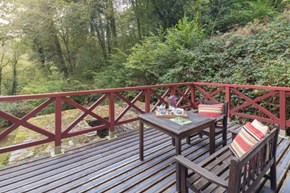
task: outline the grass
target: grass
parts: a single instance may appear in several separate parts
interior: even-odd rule
[[[12,133],[10,134],[5,138],[0,141],[0,147],[3,147],[11,145],[11,141],[14,141],[15,135],[15,133]],[[3,153],[1,154],[0,155],[0,166],[2,166],[7,165],[9,161],[10,153]]]

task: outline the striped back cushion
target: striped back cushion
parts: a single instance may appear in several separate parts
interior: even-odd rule
[[[261,133],[265,135],[270,132],[269,129],[269,127],[262,124],[262,123],[255,119],[251,124],[253,125],[253,127],[257,128]]]
[[[198,114],[199,114],[212,117],[217,117],[223,114],[224,112],[224,104],[222,103],[218,103],[220,104],[199,104],[198,107]]]
[[[248,122],[244,125],[235,138],[229,147],[236,157],[241,157],[248,151],[258,142],[266,136],[269,132],[269,128],[258,121],[256,120],[255,119],[252,123]]]

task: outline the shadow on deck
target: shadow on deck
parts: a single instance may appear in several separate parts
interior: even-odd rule
[[[174,161],[175,149],[171,144],[170,137],[152,129],[145,129],[144,150],[144,162],[139,161],[139,135],[138,131],[132,131],[121,134],[116,139],[102,141],[69,151],[66,154],[55,157],[46,157],[36,160],[31,160],[21,164],[8,166],[0,168],[0,192],[54,192],[58,193],[63,192],[110,192],[114,193],[119,192],[175,192],[175,163]],[[290,173],[288,172],[290,165],[290,141],[282,138],[278,140],[277,157],[277,181],[279,192],[289,192]],[[182,154],[197,163],[209,156],[208,137],[201,138],[194,137],[190,146],[183,141],[182,150]],[[260,184],[261,189],[256,192],[269,192],[269,184],[266,180]],[[229,133],[228,139],[232,138]],[[230,125],[231,128],[237,125]],[[207,192],[205,188],[204,192]]]

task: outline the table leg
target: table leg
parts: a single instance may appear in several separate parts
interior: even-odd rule
[[[176,192],[180,193],[181,192],[181,188],[180,175],[181,177],[180,172],[180,165],[177,161],[176,163]]]
[[[139,156],[141,161],[145,160],[144,159],[144,124],[140,119],[139,122]]]
[[[172,137],[172,145],[175,146],[175,138]]]
[[[186,139],[186,143],[189,144],[190,144],[190,137],[189,135]]]
[[[175,141],[176,155],[181,155],[181,140],[178,136],[177,138],[176,136]],[[176,163],[176,178],[179,179],[180,179],[180,167],[179,163]],[[180,192],[181,191],[181,187],[180,180],[176,180],[176,188],[177,192]]]
[[[215,151],[215,127],[214,122],[213,122],[210,127],[210,131],[209,136],[210,140],[209,138],[210,142],[210,154],[213,154]]]
[[[176,139],[175,137],[175,143],[176,151],[176,155],[181,155],[181,140],[178,136]]]

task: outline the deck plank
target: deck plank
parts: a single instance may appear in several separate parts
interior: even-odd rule
[[[287,175],[285,180],[285,184],[284,182],[280,190],[280,193],[289,193],[290,189],[290,172],[288,169]]]
[[[70,150],[66,154],[55,157],[44,157],[0,168],[0,192],[28,192],[32,193],[47,192],[59,193],[64,192],[146,192],[175,192],[175,148],[171,145],[171,141],[170,137],[155,130],[150,128],[145,130],[144,137],[144,161],[139,161],[139,134],[138,130],[128,132],[121,134],[118,138],[111,140],[103,140]],[[285,139],[279,139],[277,150],[277,180],[282,193],[289,188],[286,183],[290,183],[289,171],[290,165],[290,141]],[[182,142],[182,154],[196,163],[202,163],[205,158],[209,156],[209,139],[205,136],[201,139],[197,136],[192,138],[191,145],[186,144],[184,139]],[[205,192],[220,190],[214,185],[201,183],[201,186],[205,186]],[[260,192],[268,192],[269,184],[267,181],[262,181]],[[223,168],[215,167],[214,170],[218,170],[222,172]],[[228,144],[231,140],[231,135],[228,133]],[[238,127],[238,125],[230,124],[229,127]],[[224,173],[222,176],[226,179],[228,174]],[[217,141],[222,140],[218,136]]]
[[[33,159],[29,161],[24,161],[19,164],[12,164],[4,167],[0,167],[0,175],[1,179],[3,179],[3,175],[8,174],[16,175],[12,173],[16,171],[18,175],[22,172],[30,172],[38,169],[48,165],[48,160],[52,166],[54,164],[56,163],[64,161],[63,160],[68,158],[67,152],[68,153],[75,152],[77,152],[71,156],[78,157],[79,157],[84,154],[84,150],[87,153],[92,152],[99,151],[97,150],[103,149],[103,151],[108,151],[108,148],[104,149],[102,145],[105,145],[109,142],[106,140],[103,140],[87,145],[67,151],[65,156],[58,156],[54,157],[46,156],[40,159]],[[136,141],[136,135],[139,133],[136,131],[132,131],[131,136],[127,136],[124,139],[120,138],[114,140],[109,144],[114,145],[118,148],[118,144],[123,142],[124,141]],[[157,131],[151,130],[152,133],[149,135],[155,135]],[[148,136],[149,134],[151,132],[148,132]],[[26,166],[30,165],[30,167]]]
[[[23,176],[27,177],[20,181],[18,178],[14,179],[9,178],[9,184],[11,185],[6,186],[7,190],[15,188],[14,183],[17,182],[21,186],[20,189],[31,190],[30,186],[34,189],[38,187],[51,187],[43,185],[48,185],[47,182],[48,180],[50,186],[52,182],[67,181],[66,177],[71,178],[73,174],[78,175],[87,175],[91,171],[95,171],[105,166],[101,163],[110,164],[121,161],[127,157],[135,156],[134,150],[138,150],[138,143],[136,142],[132,144],[127,141],[123,141],[124,145],[122,147],[122,143],[117,144],[120,148],[111,148],[110,146],[99,152],[91,152],[96,155],[87,154],[83,152],[80,157],[79,155],[77,160],[71,158],[71,156],[63,156],[66,158],[60,162],[53,165],[56,169],[44,168],[46,170],[35,174],[31,173],[27,173],[28,175]],[[149,135],[147,143],[151,143],[148,148],[154,146],[158,140],[165,141],[164,136],[160,135],[157,131],[154,135]],[[0,182],[0,187],[6,182],[5,180]],[[39,179],[39,175],[41,175],[42,179]],[[65,166],[62,164],[65,163]],[[130,153],[126,153],[129,151]],[[97,166],[97,168],[93,167]],[[13,181],[13,183],[10,182]]]
[[[276,158],[276,162],[277,178],[277,183],[278,191],[285,182],[284,180],[290,167],[290,141],[286,139],[280,138],[279,137],[279,142],[277,146]],[[270,191],[270,184],[269,180],[265,180],[261,181],[260,186],[258,189],[259,192],[269,193]]]

